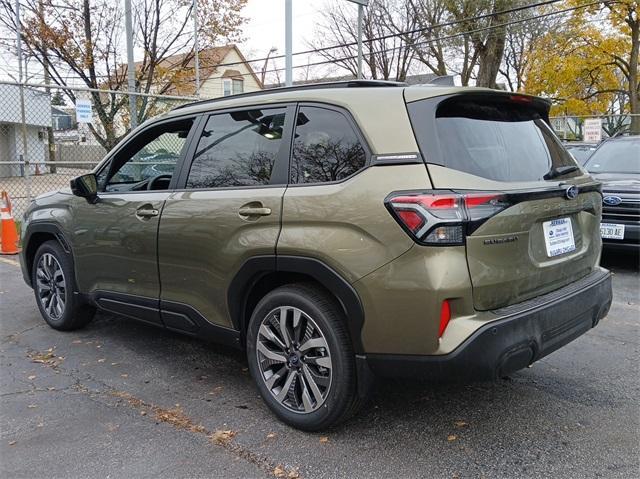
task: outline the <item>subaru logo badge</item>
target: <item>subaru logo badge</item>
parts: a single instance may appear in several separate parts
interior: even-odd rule
[[[616,206],[620,204],[621,204],[622,200],[620,197],[616,196],[606,196],[603,198],[603,202],[605,205],[612,206]]]
[[[579,194],[579,190],[577,186],[573,185],[572,185],[565,190],[565,194],[566,198],[571,200],[576,198]]]

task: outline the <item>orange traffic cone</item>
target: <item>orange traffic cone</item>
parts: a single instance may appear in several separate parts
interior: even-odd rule
[[[1,195],[0,204],[1,238],[0,254],[5,255],[12,255],[20,252],[18,245],[19,239],[15,222],[12,216],[11,202],[7,193],[4,190]]]

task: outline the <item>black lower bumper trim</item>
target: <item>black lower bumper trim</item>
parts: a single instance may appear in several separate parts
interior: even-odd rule
[[[563,290],[556,291],[548,297],[548,301],[543,297],[536,298],[535,305],[529,301],[521,304],[522,308],[509,307],[510,314],[487,324],[479,329],[452,352],[444,355],[422,356],[371,354],[366,356],[367,365],[374,374],[382,376],[420,376],[438,380],[491,380],[507,375],[525,367],[572,341],[593,327],[608,313],[612,299],[611,277],[609,271],[599,268],[581,281],[584,286],[578,290],[570,285],[565,288],[567,294],[560,294]]]

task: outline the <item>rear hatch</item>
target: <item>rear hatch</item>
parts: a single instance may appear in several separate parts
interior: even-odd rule
[[[533,97],[489,92],[457,94],[427,99],[411,98],[410,88],[405,94],[413,128],[435,190],[439,194],[445,192],[458,196],[466,212],[465,239],[468,266],[473,288],[474,307],[479,310],[490,310],[517,303],[562,287],[588,274],[598,265],[600,251],[599,220],[602,199],[598,184],[583,171],[563,147],[548,125],[548,102]]]

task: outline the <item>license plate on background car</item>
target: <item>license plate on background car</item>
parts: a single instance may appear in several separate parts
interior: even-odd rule
[[[624,239],[625,224],[617,224],[601,223],[600,228],[601,237],[607,239],[619,239],[621,240]]]
[[[550,257],[556,256],[576,250],[571,220],[569,217],[551,220],[543,223],[543,230],[545,238],[545,243],[547,255]]]

